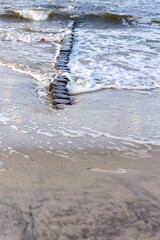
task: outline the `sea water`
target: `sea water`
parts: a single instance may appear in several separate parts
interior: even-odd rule
[[[155,89],[159,91],[160,85],[160,2],[159,0],[138,0],[134,1],[128,0],[123,1],[117,0],[113,1],[109,0],[93,0],[89,1],[83,0],[68,0],[64,1],[60,0],[40,0],[36,1],[26,0],[19,0],[15,1],[9,0],[0,0],[0,64],[7,66],[17,71],[31,75],[42,85],[48,84],[49,81],[54,80],[56,72],[55,71],[56,58],[59,54],[62,39],[67,33],[69,24],[74,21],[76,22],[74,36],[74,42],[68,65],[70,69],[70,81],[68,88],[71,94],[78,94],[107,88],[116,89],[146,90],[149,91]]]
[[[159,100],[160,82],[160,0],[134,0],[116,1],[106,0],[68,0],[64,1],[40,0],[35,1],[29,0],[19,0],[15,1],[9,0],[0,0],[0,65],[8,67],[15,71],[27,74],[35,79],[35,84],[31,83],[27,85],[25,77],[14,75],[12,79],[8,79],[10,86],[0,97],[1,102],[0,123],[1,127],[0,146],[7,147],[10,141],[11,146],[19,140],[19,145],[26,144],[45,146],[51,144],[50,151],[57,143],[69,147],[76,141],[80,144],[80,141],[87,146],[88,142],[83,141],[83,138],[89,138],[90,146],[97,145],[96,140],[100,138],[103,142],[98,144],[105,148],[106,144],[106,139],[110,139],[111,147],[117,147],[117,141],[127,142],[129,146],[136,144],[145,144],[160,145],[159,110]],[[49,82],[55,79],[56,71],[56,63],[62,43],[62,39],[69,33],[70,26],[75,22],[73,46],[68,64],[70,81],[67,86],[71,95],[81,94],[78,97],[80,102],[60,112],[50,108],[50,105],[40,104],[47,99]],[[23,93],[17,92],[14,82],[22,92],[18,78],[23,81]],[[10,132],[10,138],[4,143],[6,132]],[[92,92],[92,97],[81,93]],[[4,69],[4,79],[7,80],[7,74]],[[111,89],[121,90],[113,93]],[[3,66],[0,70],[3,76]],[[105,95],[103,89],[108,89]]]

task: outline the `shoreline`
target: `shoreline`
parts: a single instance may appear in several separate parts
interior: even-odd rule
[[[159,213],[159,204],[160,194],[158,190],[160,178],[159,171],[159,146],[153,145],[148,145],[147,140],[142,144],[124,141],[123,136],[129,136],[146,139],[159,139],[158,114],[160,93],[155,93],[148,95],[125,91],[107,90],[98,92],[75,96],[75,104],[59,111],[51,108],[49,104],[40,102],[35,91],[36,83],[32,78],[12,71],[0,66],[0,81],[1,105],[0,126],[1,130],[0,143],[0,183],[0,211],[1,215],[0,224],[0,239],[5,240],[48,240],[52,239],[63,240],[78,239],[99,240],[103,239],[112,240],[126,240],[130,239],[147,240],[151,239],[158,240],[160,232]],[[103,133],[108,133],[123,139],[115,139],[107,137]]]
[[[50,139],[56,146],[61,137],[67,145],[70,138],[73,143],[77,141],[79,145],[84,145],[84,139],[93,140],[93,143],[100,139],[105,143],[106,148],[109,143],[118,144],[124,143],[130,145],[151,145],[160,146],[160,141],[159,112],[160,108],[159,104],[160,96],[160,92],[154,91],[145,94],[137,91],[117,90],[105,90],[74,96],[74,104],[70,106],[66,106],[64,110],[57,110],[52,107],[50,96],[44,93],[43,102],[39,101],[37,90],[37,83],[33,78],[13,71],[5,67],[0,67],[1,103],[1,112],[0,119],[1,129],[5,136],[6,128],[11,133],[11,137],[6,139],[4,147],[11,141],[13,145],[18,146],[18,140],[19,144],[37,147],[35,143],[39,139],[44,143]],[[7,78],[7,82],[3,81]],[[2,135],[0,142],[3,137]]]

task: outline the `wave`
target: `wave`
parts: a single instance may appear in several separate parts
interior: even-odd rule
[[[23,9],[25,10],[9,10],[5,13],[1,15],[0,16],[1,18],[12,19],[32,20],[37,21],[42,21],[47,20],[49,15],[48,11],[38,10],[29,10]]]
[[[61,39],[65,31],[63,28],[61,31],[51,31],[53,32],[47,31],[37,31],[28,27],[27,27],[20,30],[14,31],[16,30],[8,31],[0,31],[0,41],[9,41],[13,42],[17,41],[29,43],[49,43],[55,45],[59,44],[59,39]]]
[[[153,23],[160,24],[160,19],[150,18],[145,18],[137,16],[129,15],[123,15],[115,14],[105,13],[103,14],[94,14],[82,15],[78,17],[78,20],[83,21],[87,20],[90,21],[96,22],[96,21],[112,23],[113,24],[137,24],[151,24]]]
[[[9,10],[5,13],[0,15],[0,18],[12,18],[25,20],[34,21],[45,21],[54,17],[61,18],[70,18],[70,16],[65,13],[66,14],[61,13],[57,13],[49,10],[29,9],[23,9],[21,10]]]
[[[102,14],[94,14],[82,15],[78,18],[81,20],[85,20],[98,21],[110,22],[115,23],[123,23],[124,21],[128,23],[131,23],[133,20],[133,16],[127,15],[121,15],[115,14],[106,13]]]
[[[45,21],[51,19],[55,17],[61,19],[72,19],[78,22],[85,21],[94,21],[92,22],[101,21],[110,23],[121,24],[125,23],[130,24],[135,23],[146,24],[150,24],[154,23],[156,24],[160,24],[160,19],[148,18],[144,18],[136,16],[128,15],[123,15],[107,13],[101,14],[88,14],[80,15],[76,13],[74,14],[70,14],[70,11],[67,12],[47,10],[41,9],[22,9],[20,10],[9,10],[5,13],[0,15],[0,18],[13,18],[25,20],[34,21]]]

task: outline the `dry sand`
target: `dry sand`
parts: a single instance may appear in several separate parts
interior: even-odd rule
[[[31,78],[0,67],[0,87],[1,111],[0,120],[0,185],[0,240],[81,240],[85,239],[92,240],[160,240],[160,193],[159,189],[160,177],[160,152],[158,143],[159,129],[158,121],[159,109],[159,94],[155,92],[151,95],[127,91],[115,91],[109,90],[75,97],[75,104],[60,111],[52,110],[49,99],[44,103],[40,102],[35,91],[36,82]],[[131,138],[134,134],[139,136],[132,142]],[[130,137],[131,141],[126,140]]]

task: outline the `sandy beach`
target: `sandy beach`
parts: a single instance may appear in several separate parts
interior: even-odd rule
[[[135,239],[142,240],[160,240],[160,194],[159,190],[160,176],[159,171],[160,163],[159,159],[160,153],[159,147],[160,143],[159,108],[160,92],[154,91],[149,93],[142,91],[105,90],[73,96],[74,104],[62,110],[53,109],[49,95],[40,102],[36,90],[36,81],[30,77],[10,70],[4,67],[0,67],[0,106],[1,110],[0,117],[0,174],[0,240],[69,240],[73,239],[80,240],[84,239],[93,240],[131,240]]]

